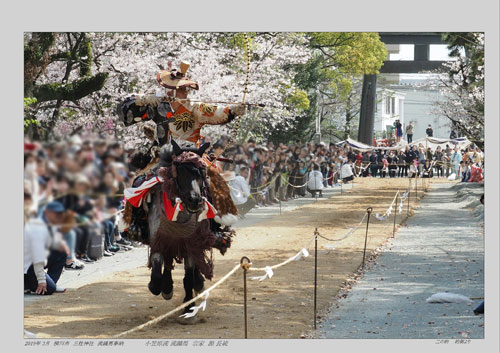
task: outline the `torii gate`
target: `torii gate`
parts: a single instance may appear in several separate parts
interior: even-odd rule
[[[434,44],[447,44],[442,40],[440,32],[382,32],[379,33],[381,41],[387,45],[396,44],[414,44],[414,57],[413,61],[394,61],[386,60],[379,73],[417,73],[426,70],[435,70],[440,68],[445,61],[429,61],[429,45]],[[363,143],[371,145],[373,140],[374,121],[376,102],[376,96],[377,74],[364,75],[360,114],[360,120],[358,134],[358,140]]]

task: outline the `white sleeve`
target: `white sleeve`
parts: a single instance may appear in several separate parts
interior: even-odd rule
[[[34,270],[37,280],[38,284],[45,283],[46,283],[46,277],[44,269],[44,262],[38,262],[33,264]]]
[[[247,197],[250,195],[250,189],[248,185],[244,179],[244,178],[240,176],[240,177],[236,179],[238,179],[238,183],[240,188],[241,189],[244,196]]]
[[[43,226],[34,226],[32,227],[26,227],[27,237],[27,241],[30,241],[31,257],[33,264],[41,262],[44,263],[46,255],[45,257],[46,238],[42,232],[44,231]]]

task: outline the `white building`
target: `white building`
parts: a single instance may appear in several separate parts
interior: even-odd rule
[[[433,129],[433,137],[448,138],[450,134],[451,128],[450,120],[443,116],[436,115],[434,112],[434,103],[443,98],[439,90],[429,88],[425,83],[428,78],[426,75],[420,74],[405,75],[401,74],[398,81],[394,82],[394,74],[388,80],[383,78],[382,79],[383,84],[378,85],[377,94],[377,106],[375,114],[374,129],[375,136],[381,136],[385,131],[385,137],[393,133],[393,124],[398,118],[403,125],[403,134],[410,121],[414,124],[413,137],[414,140],[422,138],[426,136],[425,131],[430,123]]]

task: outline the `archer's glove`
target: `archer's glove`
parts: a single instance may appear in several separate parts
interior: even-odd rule
[[[246,110],[246,106],[243,104],[239,104],[237,105],[232,105],[230,108],[231,113],[232,113],[237,116],[241,116],[245,114]]]

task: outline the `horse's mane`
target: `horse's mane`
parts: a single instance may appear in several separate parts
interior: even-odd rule
[[[160,167],[158,173],[164,180],[162,187],[162,191],[166,192],[169,198],[173,200],[177,197],[179,197],[177,187],[174,179],[174,175],[176,175],[176,170],[177,166],[184,164],[190,164],[198,169],[206,169],[207,166],[201,157],[195,153],[190,151],[184,151],[178,156],[170,155],[170,163],[167,164],[165,158],[160,162]],[[165,166],[161,166],[162,165],[167,165]]]

